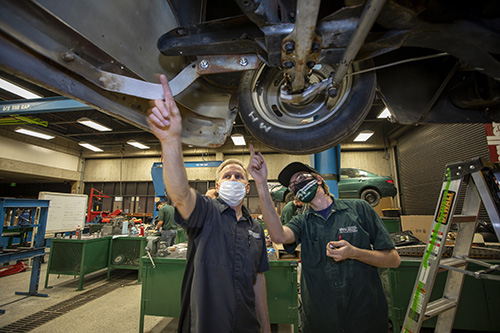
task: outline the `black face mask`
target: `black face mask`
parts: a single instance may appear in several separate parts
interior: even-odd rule
[[[293,191],[294,195],[297,195],[297,192],[305,186],[312,180],[310,179],[305,179],[300,182],[295,184],[293,188]]]

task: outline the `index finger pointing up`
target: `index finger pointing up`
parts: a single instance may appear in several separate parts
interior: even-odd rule
[[[164,95],[164,99],[165,101],[174,99],[169,85],[166,76],[162,74],[160,77],[160,80],[163,87]]]

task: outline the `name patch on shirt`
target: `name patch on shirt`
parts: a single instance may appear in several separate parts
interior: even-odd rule
[[[347,226],[349,227],[345,227],[339,228],[339,233],[357,233],[358,231],[357,226]]]
[[[255,238],[256,239],[260,239],[261,237],[260,233],[257,233],[250,230],[248,230],[249,236],[251,236]]]

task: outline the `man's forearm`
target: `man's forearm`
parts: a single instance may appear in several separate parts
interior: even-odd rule
[[[161,229],[163,225],[163,221],[159,221],[155,229],[156,230]]]
[[[180,138],[177,140],[166,143],[162,143],[163,163],[163,176],[166,190],[182,217],[187,219],[194,208],[195,200],[195,195],[190,188],[188,182],[186,171],[183,160],[182,149]]]
[[[378,267],[382,267],[397,268],[400,264],[400,259],[399,255],[395,249],[381,250],[372,250],[360,249],[358,248],[354,257],[352,258],[354,259],[373,266]]]
[[[274,206],[267,186],[267,182],[264,182],[260,184],[256,184],[258,193],[264,222],[272,240],[276,243],[285,243],[286,239],[285,237],[285,233],[280,220]]]
[[[257,273],[256,282],[254,286],[255,300],[256,312],[258,316],[261,326],[261,332],[270,332],[270,325],[268,312],[267,301],[267,295],[266,288],[265,277],[263,273]]]

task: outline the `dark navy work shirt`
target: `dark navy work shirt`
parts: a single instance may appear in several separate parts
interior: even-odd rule
[[[179,324],[179,332],[258,332],[260,327],[255,308],[255,295],[253,287],[256,280],[256,274],[269,270],[265,237],[261,225],[253,220],[246,207],[242,207],[243,216],[238,222],[236,218],[236,212],[220,199],[211,199],[197,193],[196,205],[192,214],[188,219],[184,220],[176,210],[175,218],[177,223],[187,231],[189,241],[186,266],[181,293],[181,312]]]
[[[301,215],[296,216],[286,225],[294,232],[296,243],[285,245],[286,251],[293,251],[297,245],[301,243],[301,259],[302,263],[301,286],[303,306],[302,318],[304,333],[330,332],[367,333],[386,333],[388,329],[388,307],[377,268],[354,259],[348,259],[336,262],[333,258],[326,256],[326,246],[329,241],[345,240],[356,247],[368,250],[381,250],[394,248],[394,244],[385,226],[372,207],[365,200],[341,200],[335,199],[326,218],[310,208]]]

